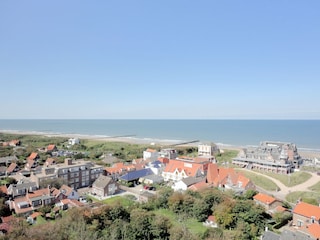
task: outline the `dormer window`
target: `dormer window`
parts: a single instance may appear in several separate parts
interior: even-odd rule
[[[311,223],[315,223],[315,217],[313,216],[311,216]]]

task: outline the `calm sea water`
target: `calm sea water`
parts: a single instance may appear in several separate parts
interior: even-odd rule
[[[0,120],[0,130],[34,131],[34,132],[70,134],[81,134],[103,136],[135,135],[135,138],[155,140],[173,140],[190,141],[194,140],[207,141],[211,141],[220,144],[242,146],[257,145],[262,141],[268,140],[275,141],[283,141],[296,143],[298,148],[320,149],[320,120]]]

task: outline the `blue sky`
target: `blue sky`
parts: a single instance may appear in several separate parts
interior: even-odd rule
[[[1,100],[0,118],[127,118],[257,119],[320,119],[320,1],[312,1],[165,1],[0,1],[0,86]]]

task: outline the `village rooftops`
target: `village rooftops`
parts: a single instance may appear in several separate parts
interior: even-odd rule
[[[296,214],[310,218],[314,218],[315,220],[319,222],[320,220],[320,207],[318,206],[317,206],[303,202],[299,202],[295,207],[293,211],[294,214]]]
[[[259,193],[253,197],[253,199],[259,202],[269,205],[276,201],[276,199],[268,195],[261,193]]]

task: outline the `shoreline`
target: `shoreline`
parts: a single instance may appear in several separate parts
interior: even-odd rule
[[[139,138],[128,136],[120,137],[122,136],[115,136],[115,137],[104,135],[91,135],[87,134],[67,133],[55,133],[34,131],[12,130],[1,130],[0,128],[0,133],[4,134],[21,135],[31,135],[51,137],[76,138],[95,141],[110,142],[121,142],[133,144],[137,144],[150,145],[150,147],[155,146],[160,146],[164,147],[167,145],[169,149],[172,145],[187,142],[182,140],[159,139],[153,138]],[[298,151],[301,156],[305,158],[320,158],[320,149],[304,148],[299,148],[298,146]],[[236,150],[238,151],[244,148],[251,147],[256,147],[252,145],[244,146],[219,143],[215,143],[220,149],[225,150]],[[201,144],[201,139],[199,142],[191,143],[181,144],[181,146],[186,146],[197,147],[200,142]]]

